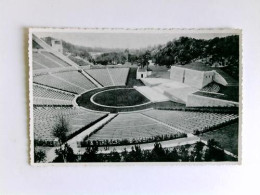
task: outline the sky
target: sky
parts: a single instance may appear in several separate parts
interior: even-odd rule
[[[111,33],[111,32],[107,33],[79,32],[34,32],[34,34],[40,38],[49,36],[57,39],[61,39],[67,42],[77,45],[89,47],[97,47],[108,48],[137,49],[143,48],[160,44],[164,44],[174,39],[178,39],[179,37],[184,36],[200,39],[204,39],[208,40],[217,37],[223,37],[228,36],[233,34],[223,33],[181,33],[170,33],[168,32],[164,33],[160,32],[160,33],[156,32],[150,33],[121,33],[115,32]]]

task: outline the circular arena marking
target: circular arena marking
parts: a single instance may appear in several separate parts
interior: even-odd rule
[[[87,92],[81,95],[76,99],[76,103],[80,106],[93,110],[111,112],[111,113],[124,112],[134,111],[147,109],[152,107],[153,103],[143,95],[139,92],[133,88],[131,88],[123,86],[114,86],[112,87],[108,87],[95,89]]]
[[[128,107],[132,107],[144,105],[150,103],[148,99],[133,88],[117,88],[113,89],[109,89],[99,92],[92,96],[90,100],[95,104],[102,106],[114,108]]]

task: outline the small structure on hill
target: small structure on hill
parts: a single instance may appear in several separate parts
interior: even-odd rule
[[[148,69],[148,71],[146,67],[142,68],[138,67],[136,74],[136,79],[140,79],[145,78],[152,74],[152,71]]]
[[[190,64],[173,66],[171,67],[170,78],[173,81],[179,83],[179,87],[171,90],[165,90],[165,94],[173,100],[181,103],[181,102],[186,104],[186,106],[197,107],[204,106],[208,107],[217,106],[238,106],[238,103],[233,96],[239,96],[234,94],[239,83],[222,70],[220,68],[208,66],[200,62],[195,62]],[[213,84],[215,83],[218,85],[227,87],[234,92],[232,95],[225,94],[213,92],[207,92],[202,90],[205,86],[209,86],[209,84]]]
[[[170,79],[177,82],[183,83],[196,88],[201,89],[210,83],[215,82],[221,85],[226,86],[237,86],[238,82],[236,81],[219,68],[211,67],[204,64],[200,62],[196,62],[189,64],[181,66],[182,65],[172,66],[171,69]]]
[[[51,45],[54,50],[59,52],[62,53],[63,53],[63,49],[62,42],[61,40],[57,40],[53,39],[52,41],[51,39]]]

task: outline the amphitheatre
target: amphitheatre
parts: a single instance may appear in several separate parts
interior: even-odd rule
[[[52,130],[62,115],[69,124],[69,130],[67,134],[67,142],[77,154],[81,154],[85,151],[84,147],[94,141],[100,145],[100,152],[108,152],[115,148],[119,151],[127,150],[137,143],[144,149],[151,149],[156,136],[165,137],[161,144],[166,147],[173,147],[178,145],[193,144],[199,141],[204,143],[213,138],[221,142],[226,154],[238,159],[238,113],[239,99],[238,94],[233,95],[232,91],[238,88],[238,82],[220,69],[206,66],[200,62],[196,62],[180,66],[176,65],[168,69],[154,65],[149,66],[151,73],[135,65],[128,64],[105,66],[80,66],[36,36],[32,35],[33,44],[31,64],[32,82],[30,88],[33,93],[31,110],[32,114],[34,147],[39,147],[46,151],[48,163],[52,161],[55,155],[54,150],[58,144],[57,138],[52,134]],[[110,146],[109,150],[105,151],[102,146]],[[141,79],[135,78],[139,72]],[[123,141],[128,140],[124,146]]]

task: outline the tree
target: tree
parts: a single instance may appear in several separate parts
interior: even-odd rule
[[[151,58],[151,54],[149,50],[147,50],[144,54],[140,56],[140,64],[143,69],[146,65],[147,67],[147,71],[148,69],[149,61]]]
[[[110,152],[109,156],[110,158],[110,162],[120,162],[121,160],[120,154],[114,149],[114,150]]]
[[[128,62],[132,63],[130,64],[135,64],[136,63],[137,65],[139,58],[140,57],[136,54],[130,54],[129,52],[128,57]]]
[[[53,129],[52,133],[53,135],[54,136],[58,138],[58,141],[60,146],[66,141],[67,137],[66,135],[69,130],[69,127],[67,122],[63,116],[62,115],[59,119],[58,123],[57,123]]]
[[[128,153],[125,147],[124,149],[121,153],[123,163],[124,162],[126,162],[128,157]]]
[[[65,141],[66,143],[67,137],[66,135],[69,130],[68,125],[68,124],[63,116],[61,116],[58,121],[58,122],[54,127],[52,133],[57,139],[58,137],[59,146],[60,148],[55,151],[58,156],[58,160],[60,156],[61,158],[62,156],[63,162],[64,162],[68,161],[67,160],[66,156],[68,151],[67,152],[68,148],[66,148],[66,144],[63,148],[62,146]]]
[[[66,142],[63,147],[59,147],[61,148],[55,150],[55,152],[57,156],[55,160],[52,162],[77,162],[77,155],[75,155],[73,150]]]
[[[188,160],[189,162],[189,156],[188,151],[185,146],[181,145],[183,146],[180,146],[179,151],[179,153],[181,161],[187,162]]]
[[[219,143],[213,139],[209,139],[207,143],[208,148],[207,149],[205,152],[205,161],[224,161],[225,159],[225,155],[224,151],[221,147]]]
[[[193,149],[192,154],[192,160],[195,161],[202,161],[202,154],[203,156],[202,152],[204,145],[202,142],[196,142],[196,143]]]
[[[125,53],[126,61],[127,63],[129,60],[129,50],[127,49],[123,52]]]
[[[108,53],[104,53],[98,56],[95,60],[96,63],[99,64],[105,65],[112,64],[124,64],[126,60],[126,56],[124,52],[112,52]]]
[[[46,158],[46,154],[45,151],[41,150],[34,149],[34,162],[38,163],[41,162],[45,162]]]
[[[124,153],[123,156],[125,161],[128,162],[140,162],[144,161],[142,151],[140,147],[141,146],[136,145],[134,147],[133,145],[131,152],[127,153]]]
[[[179,156],[177,151],[174,147],[168,154],[167,157],[169,161],[175,162],[179,161]]]
[[[97,153],[98,151],[98,147],[96,146],[92,146],[90,147],[86,147],[86,149],[83,155],[82,156],[81,161],[84,162],[98,162],[101,160],[98,157]]]
[[[154,145],[154,147],[149,158],[150,158],[150,161],[165,161],[167,160],[165,150],[162,148],[161,143],[156,142]]]

